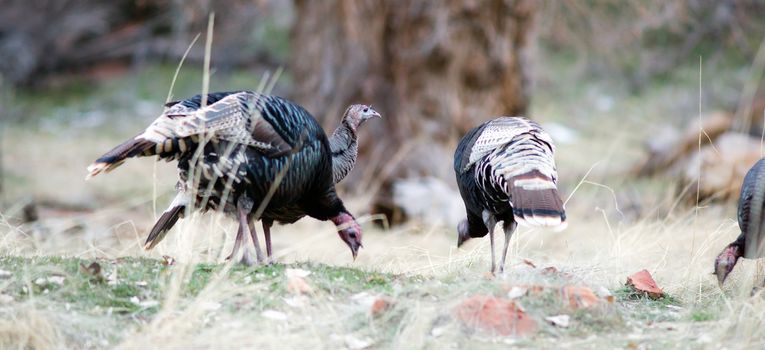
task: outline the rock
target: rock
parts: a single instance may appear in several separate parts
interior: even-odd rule
[[[288,278],[291,277],[299,277],[304,278],[310,275],[311,273],[310,271],[296,268],[296,269],[291,268],[287,268],[285,272],[285,274]]]
[[[261,314],[261,316],[268,319],[280,321],[284,321],[288,318],[286,314],[282,312],[274,310],[268,309],[270,310],[264,310]]]
[[[568,327],[570,323],[570,317],[569,315],[561,314],[562,315],[550,316],[545,318],[545,320],[551,323],[552,325],[564,328]]]
[[[536,321],[527,314],[518,304],[513,301],[490,296],[480,295],[475,295],[461,302],[455,310],[456,317],[467,327],[485,332],[506,336],[526,336],[535,333],[537,329]]]
[[[593,290],[587,287],[574,285],[566,285],[561,290],[561,296],[569,305],[573,309],[589,308],[597,305],[599,301]]]
[[[684,131],[680,133],[673,129],[658,130],[645,144],[649,154],[648,157],[634,167],[631,172],[637,176],[650,176],[658,173],[675,171],[689,156],[699,148],[699,130],[705,130],[701,138],[701,145],[716,141],[717,137],[729,130],[733,123],[733,116],[729,112],[715,111],[703,115],[690,121]]]
[[[702,147],[700,152],[693,153],[680,178],[680,188],[685,188],[689,186],[695,190],[686,192],[686,203],[696,203],[696,186],[698,186],[700,200],[711,199],[737,199],[743,179],[748,170],[761,158],[760,145],[760,138],[741,133],[727,132],[718,137],[713,146],[709,145]]]
[[[305,293],[309,293],[313,292],[313,288],[311,286],[304,278],[297,276],[288,277],[287,286],[287,290],[291,293],[298,295],[304,294]]]
[[[644,269],[628,277],[626,285],[632,288],[638,292],[647,294],[650,298],[655,299],[661,298],[664,294],[663,290],[659,288],[657,284],[652,277],[648,271]]]
[[[414,178],[396,179],[393,185],[393,201],[396,206],[402,209],[406,217],[416,219],[429,225],[439,225],[454,228],[465,215],[465,208],[459,192],[442,180],[434,177],[420,177]]]
[[[372,346],[373,342],[368,339],[360,339],[352,335],[346,335],[344,338],[347,347],[352,350],[357,350],[366,349]]]
[[[528,292],[528,288],[524,287],[514,286],[513,285],[508,292],[507,297],[510,299],[517,299],[523,296]]]
[[[391,300],[385,297],[379,297],[371,304],[370,312],[373,317],[378,317],[380,316],[392,307],[393,303]]]

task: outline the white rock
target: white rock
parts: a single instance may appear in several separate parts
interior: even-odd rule
[[[274,310],[269,309],[269,310],[262,311],[261,316],[268,319],[280,321],[284,321],[288,318],[286,314],[282,312]]]
[[[441,225],[452,228],[457,226],[460,220],[464,218],[465,212],[464,204],[458,191],[442,180],[434,177],[416,177],[396,180],[393,185],[393,198],[395,205],[401,208],[408,217],[417,219],[428,225]]]
[[[200,303],[200,308],[201,308],[206,311],[215,311],[221,308],[222,305],[220,303],[212,301],[204,301]]]
[[[284,298],[283,299],[287,305],[296,308],[300,308],[304,307],[304,302],[305,298],[301,296],[294,296],[296,297]]]
[[[527,294],[528,289],[523,287],[513,286],[508,293],[507,296],[510,299],[517,299]]]
[[[139,305],[142,307],[147,308],[154,307],[159,305],[159,301],[153,300],[146,300],[141,302],[137,305]]]
[[[311,274],[311,272],[303,269],[299,269],[287,268],[285,273],[287,277],[297,277],[304,278]]]
[[[346,335],[344,339],[347,347],[352,350],[357,350],[369,348],[373,343],[370,339],[359,339],[352,335]]]
[[[544,319],[546,320],[552,324],[559,327],[566,328],[569,326],[570,322],[570,316],[568,315],[563,314],[559,315],[547,317]]]

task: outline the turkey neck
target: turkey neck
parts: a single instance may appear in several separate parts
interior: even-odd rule
[[[337,183],[343,179],[353,168],[357,157],[358,149],[357,136],[355,130],[344,120],[340,126],[335,130],[329,139],[332,155],[333,182]]]

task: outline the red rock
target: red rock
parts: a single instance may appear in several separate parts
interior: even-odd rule
[[[393,302],[387,298],[381,297],[375,300],[372,305],[370,310],[372,317],[378,317],[391,308]]]
[[[564,300],[568,302],[569,306],[574,309],[589,308],[597,305],[599,300],[599,299],[592,289],[583,286],[567,285],[561,289],[561,295]]]
[[[292,276],[288,278],[287,285],[287,290],[291,293],[299,295],[306,293],[310,293],[314,290],[309,283],[303,278],[298,276]]]
[[[536,321],[523,311],[519,305],[512,301],[491,296],[479,295],[475,295],[463,301],[456,309],[455,312],[458,319],[467,327],[486,332],[506,336],[524,336],[532,334],[537,331],[537,325]]]
[[[631,287],[635,290],[639,292],[646,293],[650,298],[657,299],[664,295],[663,289],[659,288],[657,284],[648,271],[644,269],[628,277],[626,285]]]

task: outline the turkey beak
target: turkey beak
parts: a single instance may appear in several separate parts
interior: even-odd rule
[[[358,250],[361,248],[363,248],[363,247],[360,243],[357,245],[354,244],[351,248],[353,259],[354,263],[355,262],[358,254]]]
[[[722,290],[724,282],[732,269],[729,268],[728,264],[724,262],[721,262],[715,265],[715,274],[717,278],[719,286]]]
[[[374,117],[382,118],[381,114],[379,113],[375,110],[371,108],[371,106],[370,105],[367,119]]]

